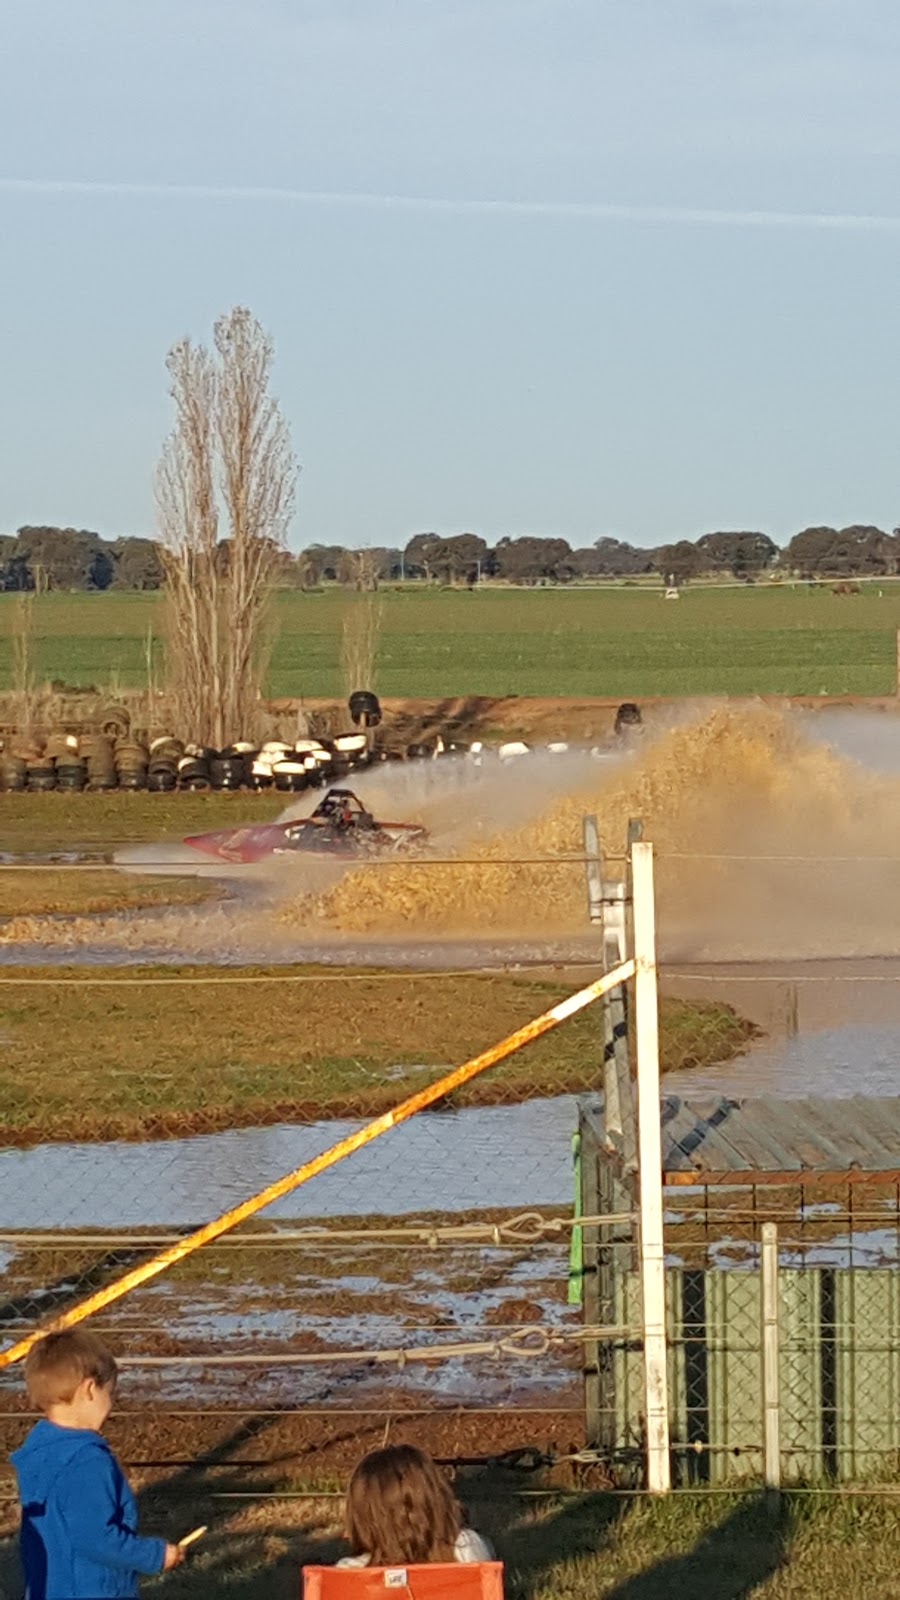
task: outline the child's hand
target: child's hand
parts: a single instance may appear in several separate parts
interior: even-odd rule
[[[184,1551],[180,1546],[166,1543],[163,1568],[163,1572],[168,1571],[180,1565],[184,1560]]]

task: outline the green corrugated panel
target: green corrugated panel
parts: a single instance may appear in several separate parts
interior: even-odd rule
[[[867,1477],[888,1458],[900,1451],[900,1274],[893,1268],[860,1270],[842,1269],[835,1272],[835,1328],[834,1333],[836,1421],[835,1430],[836,1468],[840,1479]]]
[[[710,1462],[710,1482],[716,1484],[759,1477],[762,1469],[762,1433],[759,1275],[748,1271],[711,1271],[705,1272]]]
[[[579,1225],[572,1229],[570,1245],[567,1304],[581,1306],[583,1303],[583,1273],[584,1269],[583,1230]],[[582,1194],[581,1135],[577,1131],[572,1137],[573,1175],[574,1179],[574,1216],[577,1223],[583,1215]]]
[[[615,1343],[613,1350],[613,1367],[616,1409],[615,1447],[617,1451],[641,1449],[645,1440],[642,1364],[641,1348],[629,1348],[630,1340]],[[615,1322],[618,1326],[638,1330],[641,1324],[641,1297],[639,1276],[635,1273],[621,1273],[615,1277]]]
[[[779,1272],[782,1479],[815,1482],[833,1470],[844,1480],[866,1477],[900,1457],[900,1273],[890,1269],[794,1269]],[[678,1479],[684,1481],[707,1475],[712,1484],[762,1476],[762,1390],[759,1273],[736,1270],[699,1273],[670,1268],[666,1273],[669,1362],[670,1431]],[[642,1350],[624,1341],[614,1351],[618,1450],[639,1450],[644,1442]],[[640,1330],[640,1275],[630,1272],[616,1278],[616,1318],[620,1325]],[[834,1283],[834,1310],[823,1328],[823,1279]]]
[[[645,1438],[644,1416],[643,1359],[639,1338],[641,1323],[641,1286],[639,1273],[630,1272],[617,1276],[615,1317],[618,1324],[635,1330],[635,1340],[622,1342],[614,1348],[613,1358],[616,1404],[616,1449],[643,1449]],[[676,1463],[683,1468],[688,1453],[682,1448],[688,1441],[687,1395],[685,1378],[686,1358],[681,1332],[681,1313],[684,1274],[678,1269],[668,1269],[666,1273],[666,1311],[670,1432]],[[679,1476],[686,1479],[696,1477],[695,1471],[689,1470],[679,1471]]]
[[[823,1476],[825,1465],[823,1450],[821,1308],[821,1272],[817,1269],[782,1269],[779,1273],[779,1372],[780,1384],[782,1472],[783,1480],[815,1481]]]

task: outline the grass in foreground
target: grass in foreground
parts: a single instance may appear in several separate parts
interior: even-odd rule
[[[471,1505],[473,1522],[492,1537],[504,1562],[506,1600],[789,1600],[895,1600],[898,1593],[896,1510],[889,1500],[786,1496],[778,1512],[770,1513],[760,1495],[699,1496],[681,1493],[661,1502],[598,1494],[548,1504],[531,1513],[517,1500],[478,1503],[476,1484],[456,1485]],[[211,1528],[190,1564],[163,1580],[169,1600],[213,1600],[296,1600],[303,1563],[332,1563],[342,1552],[339,1500],[252,1500],[235,1510],[233,1501],[205,1499],[187,1471],[174,1486],[142,1496],[145,1525],[180,1534],[204,1521]],[[0,1549],[0,1589],[5,1597],[17,1593],[16,1560],[11,1539]]]
[[[308,969],[249,969],[210,976],[209,969],[115,970],[5,969],[0,986],[0,1136],[7,1144],[66,1139],[143,1138],[329,1116],[377,1114],[437,1076],[440,1068],[463,1061],[550,1007],[572,984],[501,975],[326,973]],[[498,1103],[596,1088],[600,1074],[600,1020],[594,1007],[461,1090],[454,1104]],[[664,1071],[733,1057],[756,1031],[725,1005],[664,999],[661,1010],[661,1048]],[[241,982],[254,976],[276,981]]]
[[[414,588],[384,591],[375,688],[383,695],[435,697],[466,695],[615,696],[722,694],[887,694],[895,687],[895,634],[900,622],[900,584],[867,585],[859,595],[837,596],[828,588],[762,584],[749,588],[687,589],[677,604],[666,604],[659,588],[529,590],[488,587],[477,591]],[[98,687],[115,680],[127,687],[144,686],[147,629],[162,633],[159,596],[150,594],[59,595],[38,596],[35,606],[37,678]],[[280,593],[276,610],[279,627],[267,688],[274,696],[341,696],[340,641],[348,596],[338,589],[316,594]],[[0,689],[12,685],[15,596],[0,596]]]

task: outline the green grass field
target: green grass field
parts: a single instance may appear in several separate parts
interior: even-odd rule
[[[597,1494],[530,1507],[510,1499],[478,1502],[478,1485],[469,1477],[456,1486],[471,1507],[473,1524],[491,1537],[505,1566],[504,1591],[509,1600],[896,1600],[896,1508],[887,1500],[858,1501],[785,1497],[779,1509],[768,1510],[761,1496],[678,1496],[658,1502]],[[210,1528],[192,1561],[148,1590],[178,1600],[291,1600],[300,1593],[300,1569],[304,1563],[331,1563],[344,1552],[339,1502],[281,1497],[213,1498],[200,1474],[182,1471],[169,1482],[141,1494],[142,1526],[176,1537],[199,1523]],[[12,1538],[0,1542],[0,1593],[7,1597],[22,1591]]]
[[[667,603],[658,589],[486,589],[476,591],[411,588],[384,592],[375,686],[383,696],[437,698],[461,695],[584,696],[635,697],[707,694],[880,695],[895,691],[895,634],[900,624],[900,584],[866,585],[860,595],[838,596],[827,587],[688,588],[677,603]],[[144,685],[147,632],[162,633],[160,597],[146,594],[49,595],[35,600],[35,677],[102,689]],[[274,696],[340,696],[341,619],[354,598],[337,589],[315,594],[281,593],[277,603],[277,634],[267,689]],[[15,596],[0,594],[0,689],[12,687]]]

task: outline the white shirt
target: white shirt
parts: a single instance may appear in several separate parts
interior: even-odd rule
[[[488,1541],[472,1528],[462,1528],[455,1542],[453,1559],[460,1563],[471,1563],[490,1562],[496,1559],[494,1550]],[[372,1558],[366,1553],[358,1556],[344,1557],[335,1564],[339,1567],[367,1567]]]

